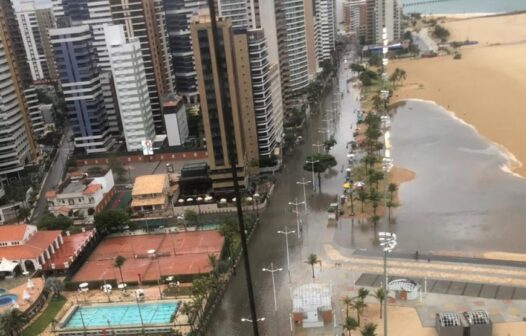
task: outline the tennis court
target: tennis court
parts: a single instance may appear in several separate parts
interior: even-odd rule
[[[105,238],[93,252],[73,278],[74,282],[84,282],[108,280],[120,280],[120,270],[114,266],[115,258],[119,255],[127,259],[121,269],[124,282],[137,282],[139,278],[143,281],[150,281],[172,275],[189,275],[209,272],[211,268],[208,262],[208,254],[219,255],[223,246],[224,238],[216,231],[197,231],[195,232],[167,233],[140,235],[134,235]],[[155,250],[156,257],[152,258],[148,253],[149,250]]]

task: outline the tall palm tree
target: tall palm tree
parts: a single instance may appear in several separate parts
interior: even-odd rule
[[[356,330],[359,326],[358,322],[353,318],[348,316],[347,318],[346,316],[345,322],[343,325],[343,329],[347,331],[348,332],[348,336],[351,336],[351,331]]]
[[[386,298],[386,293],[382,287],[380,287],[374,292],[373,296],[379,301],[380,307],[380,319],[382,319],[382,317],[383,305]]]
[[[0,327],[7,335],[12,336],[16,336],[20,335],[20,331],[27,322],[27,316],[18,309],[12,309],[3,313],[0,317]]]
[[[361,330],[361,335],[364,336],[377,336],[376,331],[377,325],[373,323],[367,323]]]
[[[126,260],[126,258],[120,255],[118,255],[115,259],[114,263],[114,267],[120,268],[119,269],[119,270],[121,278],[121,283],[124,283],[122,271],[122,267],[124,264]]]
[[[367,199],[368,195],[366,191],[362,189],[361,188],[358,192],[358,197],[361,203],[361,211],[363,214],[364,210],[364,204]]]
[[[311,265],[312,270],[312,274],[313,282],[315,278],[314,265],[320,262],[316,254],[310,254],[305,262]]]
[[[369,294],[370,293],[368,289],[364,288],[359,288],[357,298],[358,298],[363,301],[364,301]]]
[[[217,255],[213,254],[209,254],[208,257],[208,264],[211,266],[213,275],[217,280],[218,276],[217,268],[218,266],[218,260]]]
[[[360,324],[360,319],[361,315],[367,306],[367,304],[361,299],[359,299],[353,302],[355,303],[352,304],[352,308],[356,311],[358,324]]]
[[[353,301],[353,300],[350,296],[346,296],[343,300],[343,302],[346,306],[346,318],[350,317],[349,316],[349,308]]]

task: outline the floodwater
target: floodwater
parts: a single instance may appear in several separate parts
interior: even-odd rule
[[[325,112],[312,116],[304,134],[305,143],[287,158],[283,172],[277,175],[277,184],[267,209],[260,215],[261,223],[249,245],[253,283],[255,292],[257,316],[267,319],[259,324],[260,335],[290,335],[291,288],[310,282],[310,267],[304,262],[311,252],[326,260],[325,245],[330,245],[346,256],[356,249],[375,249],[377,231],[387,230],[398,233],[398,251],[445,252],[460,252],[464,253],[491,251],[526,252],[526,247],[523,243],[526,232],[525,215],[526,184],[522,178],[515,177],[504,169],[510,160],[505,151],[478,135],[473,128],[457,120],[448,112],[433,104],[416,101],[405,102],[397,108],[391,124],[391,152],[394,164],[416,172],[416,178],[400,186],[401,206],[393,210],[394,223],[388,224],[381,220],[375,230],[371,224],[344,218],[336,225],[328,226],[326,207],[342,193],[346,165],[347,141],[351,140],[356,118],[354,110],[359,108],[357,90],[347,88],[347,75],[342,66],[337,85],[326,101]],[[299,206],[302,222],[302,236],[289,235],[291,284],[288,280],[284,236],[275,232],[287,226],[289,230],[297,230],[296,216],[287,204],[293,200],[303,201],[303,189],[295,183],[303,178],[311,181],[312,175],[302,169],[306,156],[317,150],[311,144],[323,141],[324,134],[319,132],[319,128],[327,128],[327,122],[322,120],[332,118],[328,125],[338,144],[331,150],[339,164],[322,176],[322,193],[313,192],[311,185],[307,186],[308,216],[304,216],[304,209]],[[236,274],[229,284],[225,296],[214,315],[207,335],[252,335],[251,324],[240,320],[250,317],[244,270],[241,263]],[[272,262],[275,267],[283,267],[283,271],[275,273],[278,307],[278,312],[274,308],[271,274],[261,271]]]

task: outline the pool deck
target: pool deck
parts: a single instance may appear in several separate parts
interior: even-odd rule
[[[17,294],[17,302],[19,309],[23,312],[30,307],[34,299],[38,297],[43,289],[44,283],[42,279],[38,277],[36,278],[31,278],[34,285],[34,289],[27,289],[27,276],[26,279],[22,284],[16,287],[12,288],[8,290],[2,294]],[[29,302],[23,299],[23,293],[26,288],[31,297]],[[11,307],[11,305],[8,305],[0,307],[0,313],[5,311]]]

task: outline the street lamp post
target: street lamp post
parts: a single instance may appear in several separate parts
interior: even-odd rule
[[[286,253],[287,261],[287,267],[289,280],[289,284],[291,282],[290,263],[289,251],[288,242],[288,235],[291,234],[295,233],[295,231],[294,230],[290,231],[289,232],[287,226],[284,227],[286,228],[282,231],[280,230],[276,232],[285,236]]]
[[[387,287],[388,280],[387,271],[387,254],[393,251],[393,250],[397,244],[397,238],[395,233],[387,232],[379,232],[379,238],[381,247],[382,246],[384,254],[384,279],[383,288],[385,295],[385,300],[383,309],[384,309],[383,316],[384,314],[384,336],[387,336],[387,300],[388,296]]]
[[[262,268],[262,271],[266,272],[270,272],[272,277],[273,290],[274,302],[274,308],[276,312],[277,310],[277,302],[276,293],[275,282],[274,273],[282,271],[282,268],[274,268],[274,266],[272,262],[270,265],[270,268]]]
[[[305,186],[310,183],[312,182],[310,181],[305,181],[305,179],[303,176],[302,181],[299,181],[295,182],[299,185],[302,185],[303,189],[304,201],[305,214],[309,213],[308,212],[308,208],[306,196],[306,191]]]
[[[315,143],[317,144],[312,144],[312,146],[317,148],[317,153],[320,153],[320,147],[323,147],[324,145],[325,144]]]
[[[300,239],[301,238],[300,225],[299,213],[298,206],[299,205],[303,204],[303,202],[297,202],[297,198],[296,197],[295,202],[289,202],[288,204],[292,206],[295,206],[296,218],[297,225],[297,229],[298,239]]]
[[[314,165],[315,163],[319,163],[319,160],[311,160],[313,161],[306,160],[307,165],[308,164],[311,164],[312,179],[312,183],[313,191],[315,191],[315,185],[314,180],[315,182]]]

